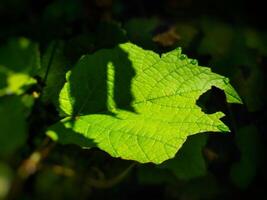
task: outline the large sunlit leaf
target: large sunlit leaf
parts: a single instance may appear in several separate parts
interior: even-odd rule
[[[219,119],[225,115],[221,112],[206,114],[196,104],[196,100],[205,92],[215,86],[225,91],[228,103],[241,103],[240,98],[230,84],[228,79],[212,72],[209,68],[198,66],[197,61],[186,57],[179,48],[161,55],[143,49],[131,43],[124,43],[112,49],[100,50],[94,54],[83,56],[71,71],[67,73],[67,81],[60,94],[60,107],[66,115],[65,119],[51,127],[48,132],[51,137],[65,143],[75,143],[83,147],[91,147],[96,146],[113,156],[138,161],[142,163],[149,162],[160,163],[173,157],[185,141],[188,136],[197,133],[211,131],[216,132],[229,131],[228,127]]]

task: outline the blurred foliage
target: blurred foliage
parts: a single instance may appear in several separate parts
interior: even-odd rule
[[[228,75],[242,96],[250,112],[251,111],[255,111],[260,109],[263,105],[263,92],[264,94],[263,81],[264,77],[260,68],[261,57],[266,55],[261,46],[266,42],[255,30],[244,27],[231,25],[213,20],[204,19],[201,23],[202,29],[205,35],[202,40],[198,49],[199,54],[211,56],[210,65],[216,71]]]
[[[3,198],[7,195],[10,188],[13,174],[12,170],[11,170],[7,164],[0,162],[0,199],[5,199]]]
[[[28,125],[26,119],[29,113],[29,109],[26,104],[30,107],[32,103],[32,99],[26,96],[21,98],[17,96],[8,96],[0,98],[0,128],[1,126],[0,143],[1,149],[0,156],[7,156],[11,154],[20,147],[24,145],[26,141],[28,129]]]
[[[2,81],[2,88],[0,91],[0,96],[8,94],[22,94],[28,87],[37,82],[32,78],[40,67],[40,61],[38,48],[37,44],[33,43],[25,38],[19,38],[17,39],[10,39],[7,43],[0,48],[0,70],[3,77]]]
[[[110,0],[39,0],[1,0],[0,5],[0,167],[0,199],[124,199],[136,199],[140,198],[196,200],[201,199],[256,199],[265,194],[264,182],[266,181],[266,100],[265,89],[266,84],[267,44],[266,13],[261,1],[229,0],[222,1],[204,0],[200,1],[186,0],[136,0],[132,1]],[[205,112],[209,113],[215,110],[223,110],[229,117],[224,118],[225,123],[230,126],[232,132],[228,134],[197,136],[190,137],[175,158],[159,166],[150,164],[142,165],[131,162],[112,158],[102,151],[94,149],[88,150],[69,145],[61,146],[45,139],[45,131],[47,127],[60,119],[61,115],[57,109],[58,93],[65,81],[65,72],[71,69],[82,55],[91,54],[100,49],[112,47],[124,41],[130,41],[158,53],[166,52],[179,46],[189,55],[198,59],[200,65],[211,67],[213,71],[229,77],[246,105],[242,106],[225,106],[225,97],[216,90],[204,95],[200,104]]]
[[[126,30],[129,40],[135,44],[136,44],[146,49],[150,49],[153,50],[156,48],[156,44],[152,41],[153,36],[153,32],[159,24],[159,21],[155,18],[148,19],[138,18],[133,18],[135,19],[131,19],[124,24],[124,29]]]
[[[262,143],[260,140],[260,136],[258,131],[256,127],[252,125],[248,126],[245,126],[241,128],[237,131],[236,140],[237,145],[241,154],[241,156],[240,161],[236,163],[232,166],[231,173],[231,177],[233,182],[239,187],[244,189],[245,188],[252,182],[258,171],[264,158],[263,155],[264,148]]]

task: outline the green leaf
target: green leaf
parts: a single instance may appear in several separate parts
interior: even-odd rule
[[[17,38],[15,39],[11,39],[4,45],[0,47],[0,65],[5,67],[14,72],[21,73],[29,74],[33,75],[40,67],[39,53],[38,49],[38,45],[25,38]]]
[[[11,154],[25,143],[27,135],[27,124],[26,117],[27,117],[30,105],[29,101],[33,101],[31,96],[26,96],[22,98],[18,96],[6,96],[1,98],[0,99],[0,156],[6,156]]]
[[[5,198],[8,193],[9,189],[10,189],[13,176],[13,172],[9,166],[5,163],[0,161],[0,200],[5,199]]]
[[[37,82],[32,77],[37,74],[40,67],[40,59],[39,54],[38,45],[25,38],[18,38],[16,39],[11,39],[4,45],[0,47],[0,78],[2,79],[0,85],[0,96],[8,94],[22,94],[28,87]]]
[[[176,176],[178,178],[182,180],[187,180],[203,176],[206,174],[206,166],[204,158],[202,152],[203,147],[206,145],[207,139],[208,138],[206,134],[197,134],[199,135],[190,136],[179,151],[179,152],[175,157],[175,158],[167,161],[158,166],[166,169],[170,169]]]
[[[49,129],[48,134],[61,141],[62,126],[72,135],[78,134],[91,141],[94,145],[107,152],[114,157],[121,157],[125,159],[135,160],[144,163],[149,162],[160,163],[173,157],[189,135],[210,131],[218,132],[230,130],[219,119],[225,115],[221,112],[206,114],[195,104],[200,95],[215,86],[225,91],[227,101],[231,103],[241,103],[240,98],[230,84],[227,78],[211,72],[209,68],[198,66],[196,60],[188,59],[179,48],[160,56],[154,52],[145,50],[131,43],[124,43],[112,49],[100,50],[94,54],[83,56],[76,65],[67,75],[67,81],[60,94],[60,108],[66,113],[66,118]],[[76,143],[70,139],[64,143]],[[77,144],[83,147],[92,147],[82,145],[78,142]]]

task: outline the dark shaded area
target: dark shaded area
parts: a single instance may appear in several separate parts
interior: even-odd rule
[[[12,194],[0,189],[0,198],[15,199],[164,199],[198,200],[203,199],[258,199],[265,195],[265,183],[267,179],[266,166],[266,127],[267,109],[265,89],[267,85],[267,28],[266,24],[267,12],[263,1],[239,0],[132,0],[126,1],[116,0],[0,0],[0,47],[4,46],[17,37],[25,37],[39,44],[41,59],[41,63],[45,63],[41,73],[31,72],[31,56],[27,57],[30,50],[22,48],[20,54],[0,50],[0,108],[2,121],[12,130],[19,128],[22,122],[25,130],[29,129],[27,136],[19,131],[15,139],[27,141],[22,145],[13,148],[12,156],[0,155],[0,187],[4,188],[10,185]],[[207,175],[183,181],[170,170],[165,171],[158,166],[137,164],[124,178],[107,189],[91,183],[93,179],[101,180],[104,185],[124,172],[134,162],[111,158],[108,154],[97,149],[86,150],[72,145],[56,145],[48,156],[44,156],[39,165],[28,165],[29,176],[15,184],[19,176],[20,168],[33,152],[41,152],[46,128],[62,118],[62,113],[57,108],[58,102],[53,101],[63,85],[66,71],[73,68],[70,78],[70,87],[75,106],[74,115],[108,111],[107,100],[107,79],[108,63],[113,62],[115,73],[114,97],[117,107],[129,110],[133,108],[126,107],[132,100],[130,89],[131,80],[135,75],[127,54],[118,47],[114,56],[108,56],[105,49],[109,49],[128,40],[141,46],[159,53],[166,52],[180,46],[189,57],[196,58],[201,66],[209,66],[213,71],[228,77],[244,101],[244,105],[230,105],[226,103],[223,92],[215,88],[201,96],[197,103],[206,113],[221,111],[227,115],[222,120],[231,128],[231,133],[209,134],[208,142],[202,151],[207,167]],[[8,86],[7,75],[1,65],[12,65],[20,69],[12,69],[17,72],[24,69],[38,80],[33,87],[27,87],[22,94],[1,96],[2,89]],[[48,57],[49,62],[45,62],[43,56],[55,41],[64,44]],[[79,64],[84,73],[74,67],[82,55],[95,53],[97,57],[96,61],[88,57],[82,59]],[[59,85],[47,99],[43,99],[45,88],[53,86],[54,82]],[[24,116],[11,123],[3,106],[16,117]],[[92,96],[98,97],[98,101],[82,104]],[[5,141],[16,141],[11,134],[4,137]],[[16,98],[17,104],[6,99]],[[93,141],[87,141],[86,146],[93,145]],[[80,94],[88,88],[88,94]],[[85,141],[77,136],[77,141]],[[16,112],[11,109],[19,107]],[[233,168],[237,167],[238,174]],[[91,78],[87,79],[89,73]]]
[[[111,55],[109,50],[101,50],[93,54],[92,56],[88,55],[80,59],[73,69],[68,81],[69,81],[69,89],[71,94],[72,102],[74,102],[73,109],[74,109],[72,114],[74,117],[78,115],[85,115],[97,113],[112,113],[111,107],[116,106],[117,108],[131,110],[133,109],[125,107],[131,104],[133,98],[131,92],[131,81],[135,74],[134,70],[126,52],[119,47],[116,47]],[[109,99],[108,101],[108,96],[113,96],[114,100],[113,106]],[[114,84],[110,84],[114,81]]]

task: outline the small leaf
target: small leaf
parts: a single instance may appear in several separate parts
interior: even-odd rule
[[[29,109],[27,104],[26,106],[25,103],[29,102],[29,96],[27,99],[19,97],[20,96],[8,96],[0,98],[0,156],[6,156],[11,154],[20,147],[24,144],[27,136],[27,125],[26,118],[29,112],[28,113]]]
[[[11,39],[4,45],[0,47],[0,78],[2,79],[0,82],[0,96],[7,94],[21,94],[31,85],[36,83],[36,79],[33,79],[40,67],[40,58],[39,54],[38,45],[25,38],[18,38],[16,39]]]
[[[209,68],[198,66],[192,63],[192,59],[185,58],[181,59],[181,48],[176,49],[160,56],[154,52],[145,50],[131,43],[124,43],[112,49],[100,50],[94,54],[83,56],[71,71],[67,73],[67,81],[60,94],[60,108],[66,113],[66,118],[62,121],[49,128],[49,132],[57,135],[60,142],[63,131],[58,127],[64,127],[73,131],[68,134],[79,134],[92,141],[98,147],[113,156],[138,161],[142,163],[150,162],[159,163],[174,157],[189,135],[207,131],[220,132],[225,125],[219,119],[225,115],[221,112],[206,115],[196,104],[196,100],[213,86],[224,90],[228,103],[241,103],[240,98],[229,83],[224,81],[225,77],[211,72]],[[70,136],[68,142],[64,138],[64,143],[75,143]],[[87,147],[78,142],[77,144],[83,147]]]

